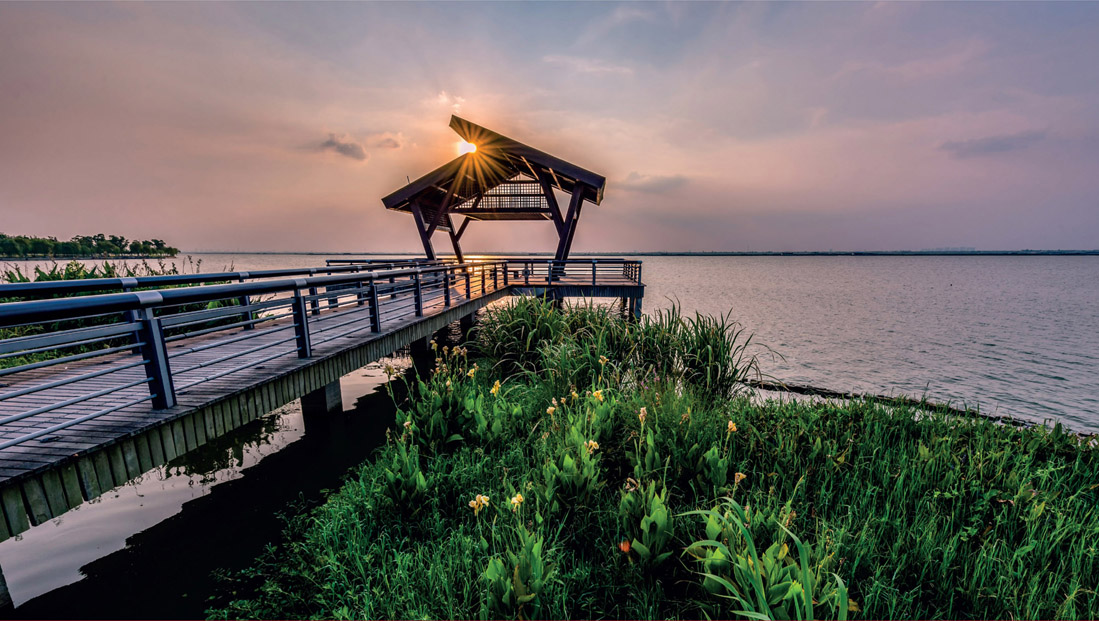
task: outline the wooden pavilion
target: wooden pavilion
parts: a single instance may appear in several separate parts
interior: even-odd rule
[[[567,260],[583,204],[587,201],[598,205],[602,200],[606,181],[604,177],[456,116],[451,116],[450,126],[461,138],[475,146],[475,151],[464,154],[381,199],[387,209],[412,214],[428,260],[437,259],[431,236],[437,231],[448,232],[458,262],[464,261],[460,240],[471,221],[506,220],[551,220],[556,228],[559,239],[555,255],[556,260]],[[564,211],[558,204],[555,189],[571,196]],[[460,226],[455,226],[454,216],[464,216]]]

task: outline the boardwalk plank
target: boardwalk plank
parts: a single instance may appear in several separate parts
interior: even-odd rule
[[[41,479],[50,513],[56,517],[67,511],[69,507],[66,500],[59,470],[51,470],[42,474]]]
[[[112,476],[116,487],[121,486],[130,480],[126,467],[122,449],[120,444],[113,444],[107,450]]]
[[[30,528],[30,523],[24,503],[20,488],[16,486],[7,486],[0,493],[0,502],[2,502],[3,508],[10,534],[13,536],[24,532]]]
[[[34,477],[24,481],[23,486],[24,497],[29,511],[29,515],[32,525],[37,525],[45,522],[52,518],[53,514],[51,513],[41,479],[40,477]]]
[[[76,462],[71,462],[66,464],[59,469],[60,474],[65,497],[68,509],[74,508],[82,504],[84,500],[81,488],[79,476]]]
[[[101,488],[98,482],[98,475],[93,460],[89,457],[82,457],[77,462],[77,469],[79,476],[84,499],[91,500],[98,497],[101,493]]]
[[[96,452],[92,456],[92,461],[95,467],[96,476],[100,486],[100,493],[103,494],[115,487],[108,456],[106,450],[101,450]]]

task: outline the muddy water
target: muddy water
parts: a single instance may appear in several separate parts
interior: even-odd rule
[[[411,375],[412,360],[404,354],[369,365],[340,379],[345,410],[342,414],[303,417],[299,402],[293,402],[133,482],[0,545],[0,563],[16,608],[6,614],[21,618],[203,618],[211,595],[232,596],[215,575],[248,566],[267,544],[280,539],[285,516],[321,504],[329,491],[338,488],[350,470],[367,459],[384,441],[386,428],[393,423],[395,410],[389,387],[402,397],[404,384],[399,378],[387,385],[383,366],[390,363]],[[456,329],[439,334],[440,342],[458,342]]]

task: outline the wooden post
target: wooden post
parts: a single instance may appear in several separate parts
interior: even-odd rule
[[[423,245],[427,259],[432,261],[436,259],[436,255],[430,240],[430,235],[427,231],[422,212],[418,201],[413,200],[410,204],[419,236]]]
[[[449,229],[449,234],[457,261],[460,263],[464,262],[464,259],[461,247],[459,242],[460,236],[455,230],[451,216],[448,212],[445,216],[446,223]],[[464,230],[465,226],[469,221],[469,217],[466,217],[463,223],[462,229]]]
[[[342,394],[339,379],[327,384],[321,388],[306,394],[301,397],[302,412],[304,416],[322,414],[339,413],[343,411]]]
[[[558,247],[554,258],[559,261],[567,259],[570,251],[573,237],[574,236],[583,202],[583,193],[586,187],[583,184],[577,183],[573,190],[567,215],[565,219],[565,229],[563,233],[560,237]]]

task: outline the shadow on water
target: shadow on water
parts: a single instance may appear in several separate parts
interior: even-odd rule
[[[385,430],[394,423],[395,406],[386,386],[384,364],[392,364],[412,377],[412,363],[422,371],[431,367],[432,355],[410,357],[404,352],[341,377],[344,413],[303,417],[299,402],[293,402],[189,454],[59,518],[0,545],[0,562],[16,605],[6,613],[19,618],[203,618],[211,596],[232,597],[214,575],[247,567],[266,547],[281,538],[286,516],[317,507],[331,490],[337,490],[350,470],[364,461],[385,441]],[[452,325],[436,336],[440,343],[459,343],[461,333]],[[397,379],[389,384],[399,400],[404,397],[404,382]]]

